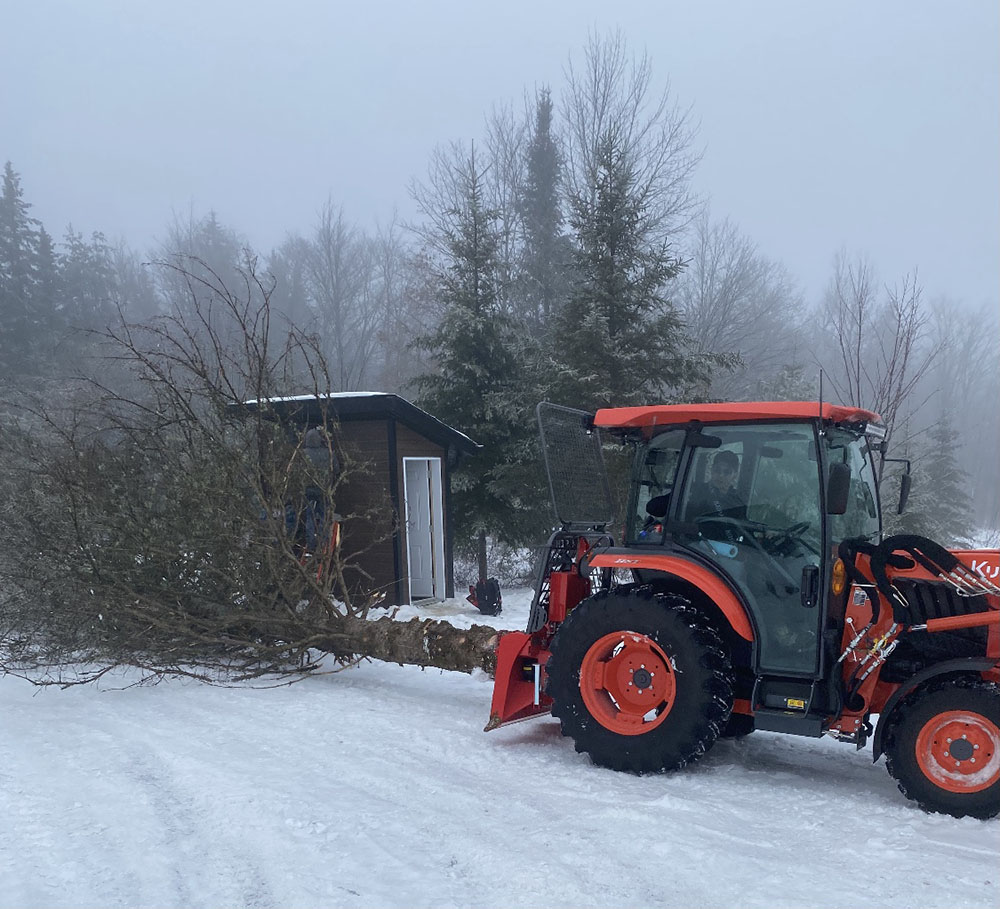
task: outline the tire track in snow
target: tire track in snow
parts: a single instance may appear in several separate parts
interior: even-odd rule
[[[247,841],[223,819],[217,787],[205,786],[206,781],[219,773],[220,767],[202,763],[199,756],[189,754],[190,742],[169,742],[169,735],[159,737],[146,730],[119,749],[115,759],[123,776],[132,783],[135,793],[148,808],[158,845],[150,844],[152,853],[175,857],[179,851],[185,862],[166,862],[163,871],[168,875],[176,906],[191,907],[239,906],[245,909],[267,909],[278,905],[268,881],[260,869],[268,863],[265,855],[249,851]],[[210,800],[203,798],[207,787]]]

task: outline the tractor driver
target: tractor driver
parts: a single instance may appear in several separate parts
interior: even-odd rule
[[[714,457],[711,468],[709,482],[695,491],[688,511],[689,519],[704,517],[724,517],[740,519],[746,519],[746,504],[739,495],[734,484],[739,471],[739,459],[735,452],[727,450],[718,452]]]

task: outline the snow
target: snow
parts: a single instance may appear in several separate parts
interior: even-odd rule
[[[312,393],[287,396],[275,396],[262,399],[251,399],[242,403],[249,405],[255,405],[261,403],[299,402],[317,400],[338,400],[368,397],[385,397],[389,395],[385,392],[361,391],[354,391],[350,392],[328,392],[317,394]]]
[[[276,689],[213,688],[177,679],[149,687],[128,687],[130,676],[97,686],[40,690],[12,676],[0,680],[0,908],[121,907],[659,906],[664,907],[995,907],[998,902],[1000,823],[927,815],[903,798],[871,752],[835,742],[756,733],[740,741],[720,741],[702,761],[677,774],[639,777],[599,769],[579,754],[548,717],[484,734],[492,687],[488,678],[371,662]],[[505,614],[491,622],[462,601],[401,609],[399,618],[422,615],[517,628],[524,626],[530,594],[505,593]]]

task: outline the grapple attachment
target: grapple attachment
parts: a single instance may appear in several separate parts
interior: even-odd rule
[[[495,681],[489,721],[484,730],[489,731],[500,726],[548,713],[551,706],[551,699],[545,695],[543,674],[549,653],[544,643],[548,637],[543,633],[509,632],[501,637],[498,645]]]

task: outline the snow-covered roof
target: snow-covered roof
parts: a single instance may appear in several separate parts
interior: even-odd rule
[[[253,399],[230,405],[231,410],[254,410],[266,405],[280,417],[299,423],[319,423],[331,412],[340,421],[384,419],[393,418],[443,447],[453,445],[460,451],[471,454],[481,447],[469,437],[398,395],[389,393],[366,391],[334,392]]]
[[[360,391],[352,392],[329,392],[318,395],[308,394],[289,396],[279,396],[262,399],[252,399],[242,403],[246,405],[257,405],[262,400],[269,403],[304,401],[313,400],[317,398],[325,400],[334,399],[346,399],[376,396],[386,396],[384,392]]]

